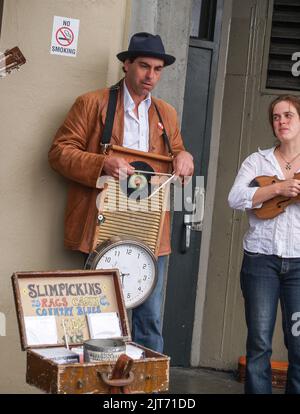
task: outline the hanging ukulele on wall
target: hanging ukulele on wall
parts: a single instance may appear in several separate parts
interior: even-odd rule
[[[26,63],[26,60],[24,56],[18,47],[13,47],[15,48],[9,49],[7,50],[3,53],[0,52],[0,78],[3,78],[13,70],[15,69],[19,69],[20,66]]]

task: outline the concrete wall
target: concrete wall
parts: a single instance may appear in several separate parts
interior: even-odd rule
[[[120,65],[115,57],[116,53],[127,48],[127,25],[130,12],[130,0],[9,0],[5,2],[0,51],[18,45],[28,61],[20,70],[0,80],[1,180],[1,244],[2,264],[0,272],[0,311],[6,317],[6,336],[0,336],[0,393],[27,392],[35,392],[35,389],[25,385],[25,353],[20,351],[20,343],[10,277],[14,271],[22,271],[81,268],[83,263],[81,254],[65,251],[63,247],[63,215],[66,197],[67,182],[50,169],[47,160],[47,152],[54,134],[64,118],[69,108],[77,96],[87,91],[103,87],[117,81],[120,75]],[[54,15],[80,19],[78,54],[76,58],[56,56],[49,53]]]
[[[159,84],[155,90],[154,95],[165,100],[175,107],[180,121],[182,116],[186,74],[190,27],[191,0],[132,0],[132,7],[131,24],[129,30],[129,36],[135,32],[146,31],[155,34],[159,34],[163,41],[167,53],[176,56],[176,62],[172,65],[164,70]]]
[[[242,239],[247,227],[246,213],[234,212],[228,207],[227,196],[242,161],[259,146],[264,149],[270,147],[275,143],[268,122],[267,112],[269,104],[279,91],[265,90],[264,85],[265,69],[264,62],[268,47],[268,23],[271,17],[269,10],[270,2],[266,0],[233,0],[232,18],[222,117],[222,123],[219,156],[217,164],[217,181],[207,277],[206,300],[205,304],[200,355],[200,365],[224,369],[236,369],[239,355],[245,355],[246,328],[244,316],[244,308],[239,278],[242,256]],[[287,360],[281,330],[281,316],[279,311],[273,343],[273,360]]]

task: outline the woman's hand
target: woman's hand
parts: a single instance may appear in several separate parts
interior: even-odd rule
[[[278,195],[281,195],[287,197],[296,197],[299,193],[300,195],[300,180],[290,178],[279,183],[273,184],[277,186],[278,191]]]
[[[253,208],[268,200],[278,196],[290,197],[289,198],[298,196],[300,193],[300,180],[291,178],[283,181],[268,185],[258,188],[253,197],[252,202],[252,206]]]

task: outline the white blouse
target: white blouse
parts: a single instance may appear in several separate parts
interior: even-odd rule
[[[244,160],[241,166],[232,188],[229,194],[228,201],[231,208],[248,212],[249,228],[244,237],[243,242],[244,249],[252,253],[273,254],[285,258],[300,257],[300,204],[296,203],[288,206],[283,213],[272,219],[258,219],[252,211],[252,200],[255,193],[259,187],[249,187],[250,182],[256,177],[261,175],[276,176],[280,179],[285,179],[278,162],[274,154],[275,147],[264,150],[259,149]],[[255,208],[260,208],[262,204],[255,206]]]

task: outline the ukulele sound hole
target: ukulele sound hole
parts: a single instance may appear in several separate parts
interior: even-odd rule
[[[282,208],[282,204],[289,201],[290,200],[289,198],[282,200],[280,200],[282,201],[277,204],[277,208],[281,209]]]

